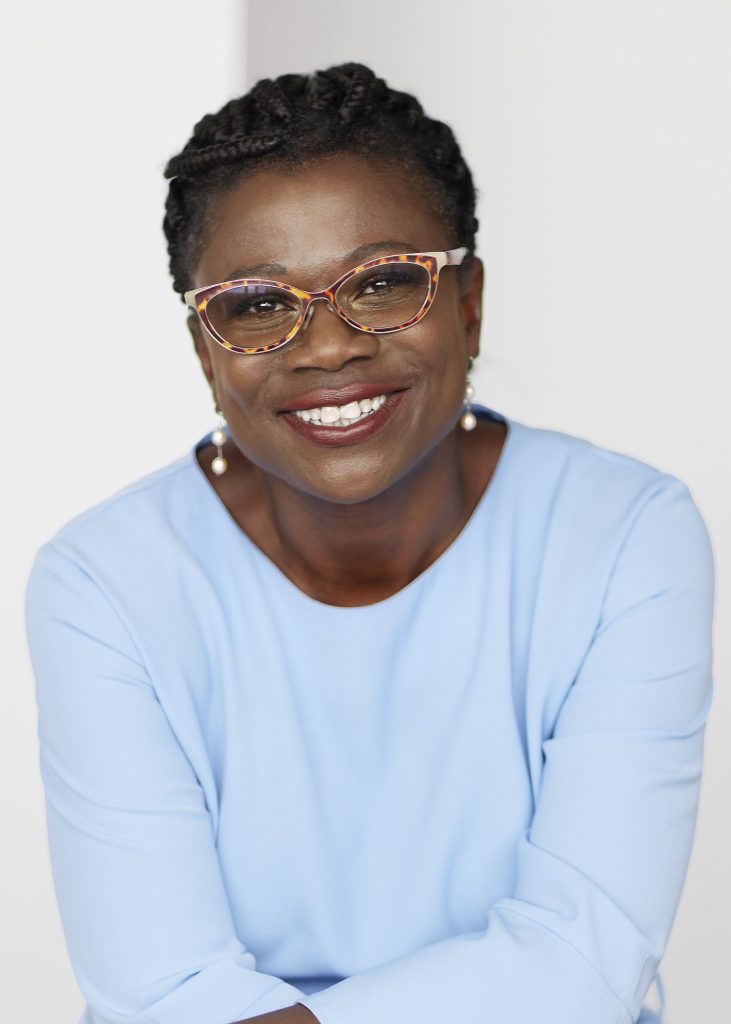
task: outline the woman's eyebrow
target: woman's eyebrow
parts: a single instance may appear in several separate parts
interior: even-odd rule
[[[343,262],[351,261],[355,264],[368,259],[372,255],[380,254],[389,255],[416,251],[411,243],[395,240],[383,240],[365,244],[346,254],[342,258]],[[278,263],[264,262],[253,265],[236,267],[228,273],[226,280],[234,280],[242,278],[278,275],[284,275],[288,272],[286,266]]]
[[[277,274],[286,274],[286,267],[277,263],[260,263],[255,265],[236,267],[228,273],[226,280],[234,280],[248,277]]]
[[[369,243],[359,247],[348,254],[346,258],[358,261],[380,253],[387,255],[392,255],[417,251],[413,247],[409,242],[389,240],[383,240],[377,242]]]

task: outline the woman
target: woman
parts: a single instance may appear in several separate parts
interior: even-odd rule
[[[657,1021],[655,979],[679,900],[692,844],[711,682],[712,551],[704,522],[684,482],[645,463],[566,434],[527,426],[472,401],[469,372],[480,342],[482,266],[476,255],[473,181],[450,129],[358,64],[264,81],[199,122],[183,151],[171,160],[165,228],[174,280],[220,423],[177,459],[76,517],[40,548],[27,586],[27,628],[38,694],[41,761],[56,889],[72,964],[87,1002],[84,1024],[219,1024],[248,1019],[276,1024],[485,1024],[622,1024]]]

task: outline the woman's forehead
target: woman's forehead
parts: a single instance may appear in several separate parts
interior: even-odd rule
[[[423,199],[411,175],[387,164],[381,167],[358,158],[340,156],[312,162],[302,168],[267,168],[243,177],[235,186],[214,200],[210,206],[205,243],[199,260],[196,285],[241,275],[231,273],[236,269],[278,266],[291,273],[333,269],[351,254],[370,245],[376,249],[364,257],[388,254],[377,249],[380,242],[399,242],[395,251],[430,251],[448,246],[449,232]]]

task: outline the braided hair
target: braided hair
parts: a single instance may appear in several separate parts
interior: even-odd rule
[[[169,160],[163,173],[170,181],[163,222],[173,286],[180,296],[192,286],[192,274],[204,246],[207,212],[212,199],[232,188],[246,172],[283,165],[296,166],[324,154],[349,153],[408,169],[430,207],[454,233],[456,244],[466,245],[472,256],[478,222],[475,216],[476,195],[471,174],[449,125],[428,117],[415,96],[392,89],[363,64],[346,63],[310,74],[287,74],[258,81],[244,96],[230,100],[217,113],[207,114],[196,124],[192,135],[181,151]],[[459,271],[468,269],[469,256]]]

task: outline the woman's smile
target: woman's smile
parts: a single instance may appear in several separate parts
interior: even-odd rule
[[[326,404],[300,408],[282,414],[285,422],[299,434],[314,443],[330,447],[358,444],[373,437],[395,418],[409,389],[395,390],[357,386],[351,389],[354,393],[363,394],[362,399],[347,398],[343,404]]]

